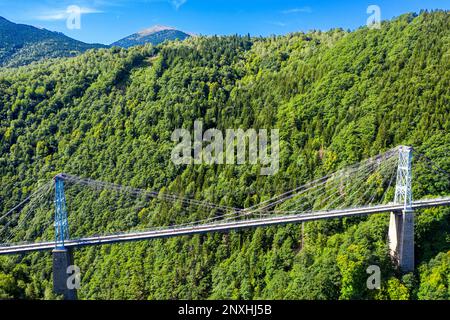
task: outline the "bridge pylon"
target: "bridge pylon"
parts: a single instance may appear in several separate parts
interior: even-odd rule
[[[412,208],[412,189],[411,185],[412,179],[412,171],[411,167],[412,161],[412,147],[402,146],[399,149],[399,157],[394,203],[403,205],[403,210],[400,212],[392,212],[390,217],[389,232],[388,234],[390,254],[394,261],[400,268],[404,272],[410,272],[414,270],[414,212]]]
[[[57,249],[65,249],[64,243],[69,237],[68,223],[66,201],[64,189],[64,175],[60,174],[54,178],[55,184],[55,219],[54,223],[55,231],[55,241]]]
[[[69,276],[69,267],[73,265],[73,255],[71,250],[65,247],[64,242],[69,239],[69,234],[67,212],[66,201],[64,189],[64,175],[60,174],[54,178],[55,184],[55,220],[54,224],[55,232],[55,248],[52,253],[53,255],[53,290],[55,294],[63,296],[65,300],[77,300],[77,294],[76,290],[70,287],[68,282]]]

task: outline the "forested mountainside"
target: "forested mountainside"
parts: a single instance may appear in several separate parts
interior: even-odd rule
[[[117,48],[90,51],[78,57],[0,71],[0,215],[21,201],[40,183],[61,172],[142,188],[185,195],[227,206],[247,207],[347,165],[402,144],[413,146],[450,172],[450,19],[448,10],[404,15],[383,24],[380,30],[359,29],[353,32],[338,30],[264,38],[236,37],[197,37],[153,47],[149,45],[126,50]],[[270,227],[238,232],[221,233],[80,249],[75,251],[75,260],[82,272],[82,285],[78,297],[85,299],[360,299],[450,299],[450,208],[425,209],[416,213],[416,272],[402,275],[391,265],[387,245],[388,214],[306,223],[303,235],[301,226]],[[275,176],[261,176],[256,165],[209,165],[175,166],[170,159],[172,147],[171,134],[175,128],[192,128],[195,119],[203,119],[206,128],[279,128],[281,141],[280,170]],[[68,207],[73,237],[107,230],[111,232],[152,224],[164,225],[186,222],[205,217],[196,212],[182,214],[177,207],[144,208],[138,211],[119,209],[122,199],[96,193],[86,193]],[[26,255],[0,258],[0,298],[51,298],[51,253],[35,253]],[[26,231],[15,233],[15,241],[30,239],[43,232],[52,239],[51,207],[39,209],[25,221]],[[420,187],[414,188],[414,196],[449,194],[450,181],[439,175],[422,175]],[[366,289],[367,265],[380,265],[382,274],[382,290]]]
[[[46,59],[64,57],[72,57],[91,49],[107,47],[106,46],[98,44],[88,44],[75,40],[60,33],[34,27],[27,25],[13,23],[0,16],[0,66],[15,67],[29,64],[29,63]]]

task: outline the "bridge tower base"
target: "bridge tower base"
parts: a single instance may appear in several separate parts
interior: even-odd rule
[[[389,228],[389,244],[390,254],[394,261],[400,268],[405,273],[414,271],[414,214],[413,210],[405,210],[401,213],[391,213]]]
[[[396,185],[394,203],[403,205],[403,212],[395,212],[391,213],[389,229],[389,244],[390,254],[394,261],[400,268],[402,272],[410,272],[414,270],[414,213],[412,207],[412,156],[413,148],[406,146],[400,146],[399,153]]]
[[[67,249],[58,249],[53,250],[53,290],[55,294],[64,296],[64,300],[77,300],[77,294],[76,289],[70,289],[68,284],[68,280],[69,276],[68,271],[69,266],[73,265],[73,254],[71,250]]]

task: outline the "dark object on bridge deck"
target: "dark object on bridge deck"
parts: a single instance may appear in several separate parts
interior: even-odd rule
[[[73,254],[71,249],[54,249],[53,252],[53,285],[54,293],[58,295],[62,295],[65,300],[77,300],[77,294],[76,289],[70,289],[68,283],[68,279],[70,275],[68,272],[68,268],[73,265]]]

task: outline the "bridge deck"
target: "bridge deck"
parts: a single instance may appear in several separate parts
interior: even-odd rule
[[[199,234],[214,232],[220,232],[265,226],[280,225],[292,223],[299,223],[308,221],[375,214],[390,212],[401,212],[404,206],[400,205],[388,204],[375,206],[334,210],[297,214],[259,218],[248,220],[225,222],[186,227],[169,227],[162,229],[102,236],[90,237],[69,240],[65,242],[65,246],[69,248],[117,243],[132,241],[138,241],[161,238]],[[15,254],[28,252],[53,250],[55,247],[55,242],[43,242],[39,243],[33,243],[9,245],[0,245],[0,255]],[[432,207],[450,205],[450,197],[442,198],[421,200],[413,202],[412,207],[414,210]]]

